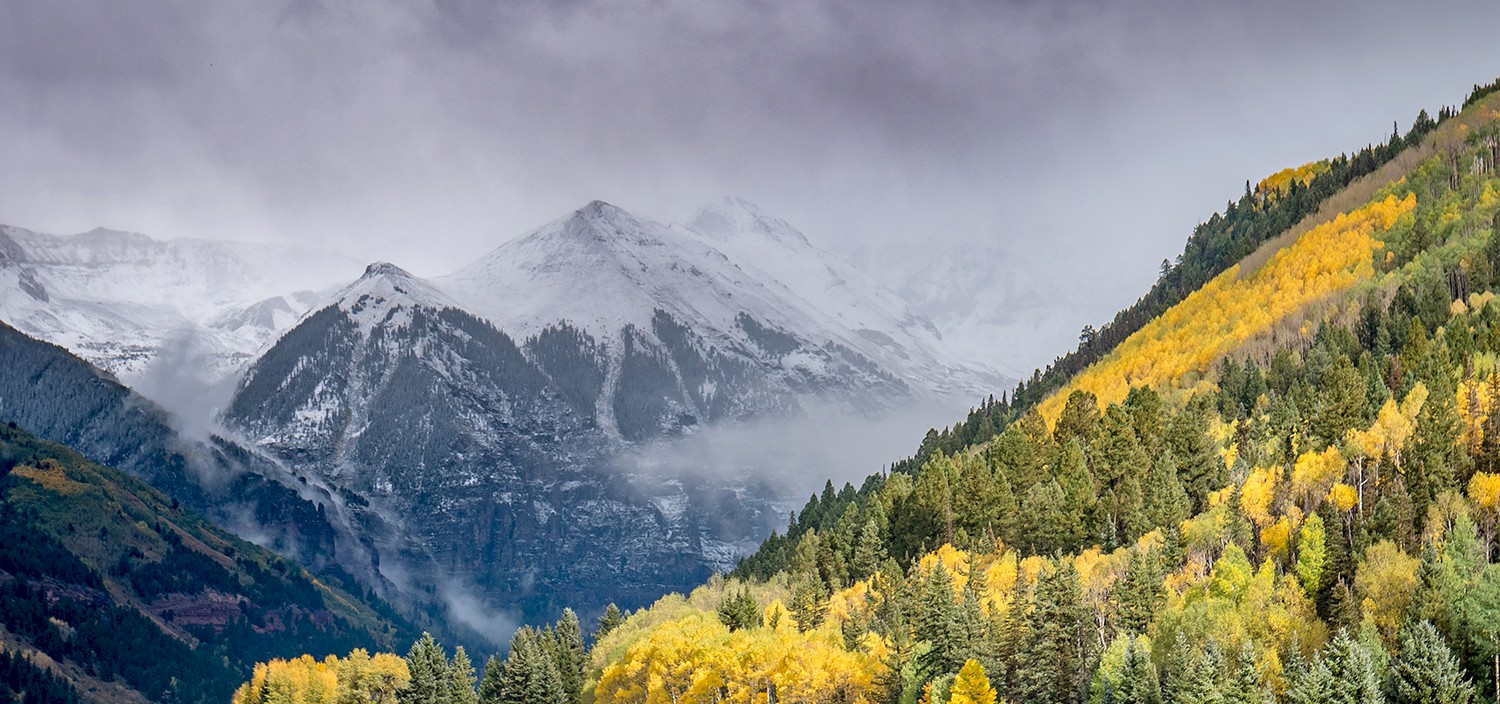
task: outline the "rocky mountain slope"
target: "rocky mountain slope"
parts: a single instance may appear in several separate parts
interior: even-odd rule
[[[618,442],[601,428],[596,413],[604,363],[585,334],[571,328],[553,329],[522,346],[488,323],[456,307],[446,295],[394,265],[379,264],[288,333],[247,372],[224,417],[229,429],[294,469],[332,487],[340,509],[380,548],[385,575],[412,592],[442,594],[461,587],[487,596],[488,607],[532,618],[570,603],[594,605],[605,593],[638,604],[720,569],[779,521],[772,494],[751,478],[727,486],[623,473],[608,463]]]

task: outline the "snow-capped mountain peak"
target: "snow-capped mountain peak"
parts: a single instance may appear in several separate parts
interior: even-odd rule
[[[384,325],[403,327],[410,322],[410,308],[421,307],[436,310],[460,307],[449,296],[422,279],[393,264],[386,262],[376,262],[367,266],[362,276],[335,294],[333,302],[356,322],[363,333],[367,335],[377,326]]]
[[[804,234],[784,220],[767,214],[758,205],[734,196],[725,196],[719,201],[703,206],[686,223],[687,228],[716,242],[724,242],[749,237],[769,239],[797,249],[812,250],[813,247]]]
[[[599,337],[612,338],[626,325],[648,330],[656,310],[663,310],[685,323],[728,324],[749,300],[733,300],[745,277],[722,254],[695,239],[607,203],[596,201],[503,245],[486,256],[434,283],[449,291],[469,309],[491,320],[504,330],[525,337],[564,320]]]

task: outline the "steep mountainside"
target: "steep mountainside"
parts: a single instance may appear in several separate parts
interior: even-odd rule
[[[553,330],[531,341],[532,356],[492,325],[459,309],[431,285],[390,264],[377,264],[284,336],[247,372],[224,418],[228,428],[330,490],[339,506],[381,550],[387,576],[412,591],[442,594],[460,587],[478,590],[495,609],[518,608],[527,618],[553,612],[568,602],[593,608],[604,593],[635,603],[701,579],[741,550],[778,520],[767,499],[750,488],[626,476],[607,465],[613,441],[600,430],[595,412],[604,368],[586,337],[571,329]],[[558,375],[561,364],[594,365],[592,376],[574,368]]]
[[[39,440],[12,424],[0,425],[0,650],[21,652],[73,686],[86,700],[105,703],[132,701],[223,702],[256,661],[303,651],[344,652],[353,647],[390,648],[413,638],[413,628],[373,597],[341,590],[268,551],[237,538],[137,479],[90,461],[63,446]]]
[[[94,460],[120,468],[144,480],[190,508],[209,514],[242,533],[255,535],[271,547],[315,567],[331,564],[340,549],[347,551],[356,548],[352,541],[339,542],[337,529],[317,507],[324,499],[271,463],[215,436],[200,440],[181,436],[166,412],[60,347],[30,338],[0,322],[0,422],[14,422],[48,440],[69,445]]]
[[[353,262],[325,252],[239,243],[198,240],[159,241],[139,234],[100,229],[78,235],[58,236],[0,225],[0,318],[32,336],[59,344],[129,382],[140,377],[164,349],[184,348],[202,360],[202,374],[216,380],[234,371],[301,314],[314,299],[298,290],[326,288],[338,280],[334,272],[354,266]]]

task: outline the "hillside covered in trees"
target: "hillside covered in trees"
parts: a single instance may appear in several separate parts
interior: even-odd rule
[[[838,491],[831,484],[734,573],[630,615],[607,614],[585,653],[570,615],[548,630],[520,630],[507,661],[493,660],[478,677],[468,659],[421,640],[394,670],[391,697],[403,702],[1026,702],[1298,702],[1490,702],[1500,698],[1500,243],[1500,99],[1494,85],[1478,88],[1461,109],[1421,118],[1400,144],[1278,224],[1248,233],[1226,225],[1235,256],[1184,279],[1194,283],[1151,314],[1075,370],[1054,377],[1048,394],[986,405],[991,431],[943,448],[927,443],[917,459]],[[242,690],[237,703],[338,700],[375,660],[357,652],[349,660],[270,662]],[[1345,167],[1336,158],[1265,179],[1234,207],[1264,212]]]
[[[232,535],[135,478],[89,461],[67,448],[35,438],[13,424],[0,425],[0,702],[224,702],[259,661],[306,650],[343,650],[358,646],[390,648],[413,638],[413,628],[374,596],[353,593],[315,578],[293,563]]]

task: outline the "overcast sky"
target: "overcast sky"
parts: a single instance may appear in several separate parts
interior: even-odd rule
[[[700,203],[729,193],[747,198],[801,226],[815,243],[834,251],[923,238],[1004,252],[1010,263],[997,270],[1033,290],[1077,285],[1087,294],[1055,314],[1095,323],[1144,291],[1162,258],[1176,255],[1192,226],[1240,192],[1246,179],[1385,138],[1394,121],[1461,100],[1472,84],[1500,76],[1500,5],[1491,0],[1434,3],[1295,0],[1256,2],[1153,1],[795,0],[722,3],[688,0],[496,3],[478,0],[307,2],[0,2],[0,222],[61,234],[105,226],[150,234],[320,244],[402,264],[420,274],[440,275],[518,234],[597,198],[661,220],[683,219]]]

